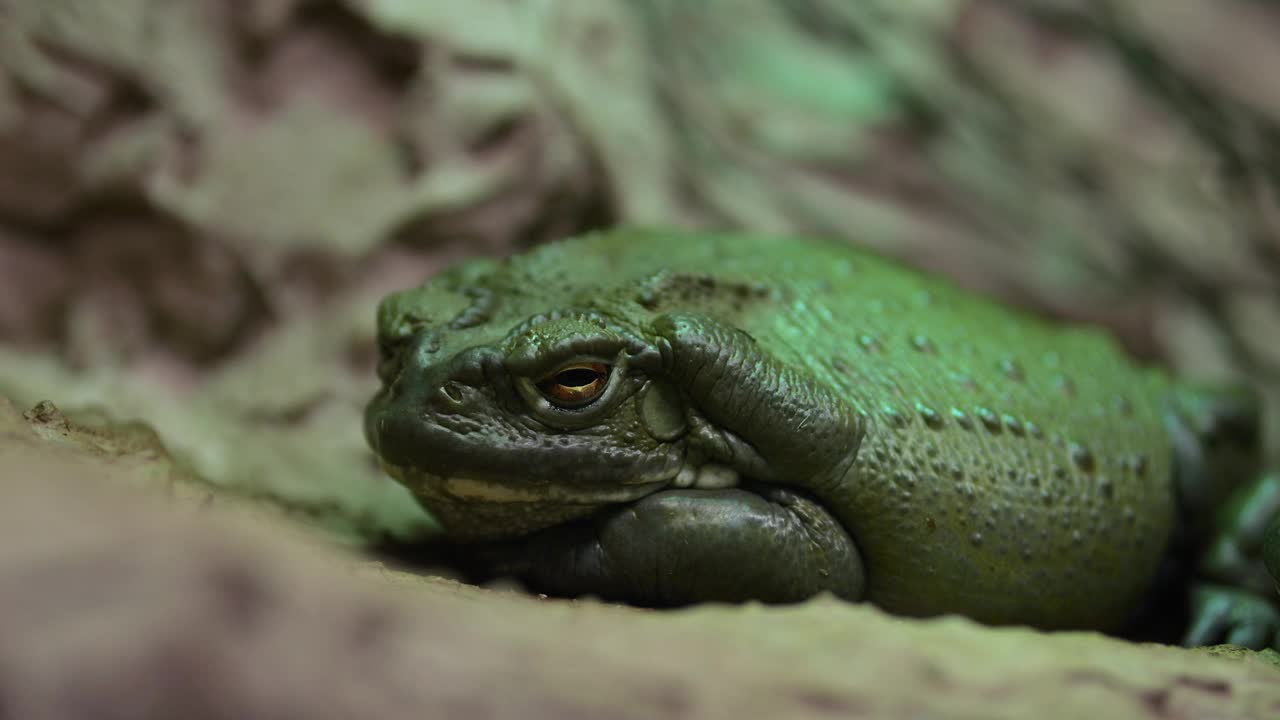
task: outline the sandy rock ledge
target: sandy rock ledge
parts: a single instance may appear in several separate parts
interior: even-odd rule
[[[1254,654],[1193,652],[1170,647],[1133,645],[1088,633],[1048,635],[1017,629],[989,629],[957,618],[922,622],[891,618],[871,608],[821,600],[786,608],[712,606],[662,614],[594,603],[547,601],[394,572],[340,552],[270,516],[168,501],[101,476],[130,472],[128,463],[103,466],[54,438],[35,439],[8,426],[0,438],[0,718],[246,718],[269,717],[346,718],[518,717],[523,718],[784,717],[1059,718],[1280,718],[1280,670]]]

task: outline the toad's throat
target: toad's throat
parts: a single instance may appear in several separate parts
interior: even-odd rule
[[[686,465],[666,477],[642,478],[623,484],[603,486],[558,483],[546,484],[524,484],[461,476],[443,476],[410,467],[393,465],[384,461],[379,463],[386,473],[417,494],[426,496],[437,495],[459,502],[474,503],[605,504],[632,502],[665,488],[679,488],[712,490],[736,487],[740,483],[739,473],[723,465],[709,463],[696,466]]]

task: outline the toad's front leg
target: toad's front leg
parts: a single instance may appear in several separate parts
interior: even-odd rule
[[[756,487],[751,491],[742,489],[662,491],[585,520],[544,530],[521,540],[458,546],[457,564],[477,579],[513,576],[531,589],[559,596],[595,595],[607,599],[647,606],[670,607],[710,601],[735,602],[754,600],[771,603],[796,602],[826,591],[850,601],[862,598],[865,580],[859,553],[850,535],[822,507],[809,498],[780,487]]]

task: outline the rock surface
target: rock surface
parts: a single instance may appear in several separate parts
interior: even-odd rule
[[[786,608],[710,606],[677,612],[645,611],[584,601],[550,601],[395,572],[356,558],[258,513],[226,513],[223,504],[161,502],[155,493],[124,488],[170,466],[151,444],[127,444],[108,430],[94,450],[50,427],[46,415],[0,429],[0,464],[5,478],[0,523],[0,718],[349,718],[353,717],[626,718],[858,717],[1003,718],[1265,718],[1280,714],[1280,662],[1249,653],[1221,656],[1169,647],[1131,644],[1089,633],[1044,634],[1020,629],[990,629],[956,618],[914,622],[826,599]]]

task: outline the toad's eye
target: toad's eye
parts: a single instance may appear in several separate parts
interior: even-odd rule
[[[610,374],[610,366],[604,363],[590,362],[572,364],[559,368],[538,382],[536,386],[541,394],[549,401],[558,406],[568,408],[578,408],[589,404],[600,396],[606,387]]]

